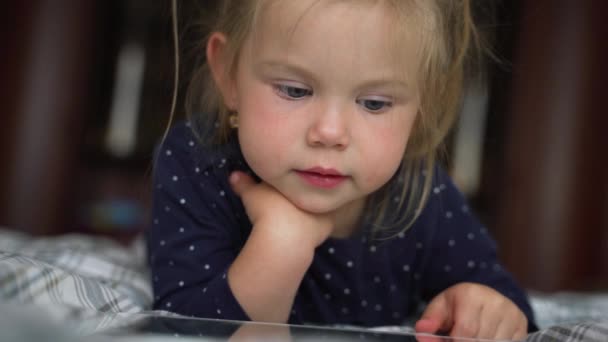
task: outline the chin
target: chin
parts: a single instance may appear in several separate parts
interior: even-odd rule
[[[289,199],[295,206],[304,211],[315,214],[323,214],[331,212],[337,210],[340,206],[335,203],[327,203],[323,201],[311,199]]]

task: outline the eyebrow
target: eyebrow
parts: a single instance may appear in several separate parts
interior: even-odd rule
[[[290,64],[282,62],[276,61],[263,61],[255,65],[256,70],[263,69],[261,70],[274,69],[279,69],[279,70],[297,74],[309,79],[313,79],[315,78],[314,74],[310,72],[304,68],[294,64]]]
[[[280,69],[278,70],[294,73],[308,79],[315,79],[315,75],[306,69],[298,65],[277,61],[263,61],[255,64],[255,69],[257,70]],[[401,80],[377,78],[364,81],[359,87],[360,88],[387,87],[399,87],[410,91],[410,87],[407,82]]]

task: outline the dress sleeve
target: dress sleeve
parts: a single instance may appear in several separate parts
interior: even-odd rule
[[[148,250],[154,293],[154,309],[160,309],[190,316],[239,320],[249,319],[235,298],[228,284],[227,271],[248,235],[242,228],[247,222],[242,205],[227,183],[228,171],[231,162],[220,154],[208,153],[201,149],[186,124],[175,127],[157,150],[154,168],[152,221],[147,232]]]
[[[517,285],[514,279],[501,264],[497,257],[496,244],[486,229],[473,215],[463,196],[443,170],[438,169],[434,177],[433,184],[428,202],[422,215],[432,224],[425,232],[425,240],[429,242],[429,246],[425,253],[427,261],[422,274],[423,288],[422,297],[428,301],[447,288],[460,282],[472,282],[482,284],[494,289],[513,301],[524,313],[527,317],[529,322],[529,331],[537,330],[534,321],[532,310],[524,290]]]

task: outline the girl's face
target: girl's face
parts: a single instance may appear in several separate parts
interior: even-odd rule
[[[417,86],[413,81],[417,63],[413,41],[401,41],[397,47],[391,24],[393,18],[386,7],[358,2],[330,2],[310,0],[272,2],[259,19],[255,33],[251,34],[243,47],[234,79],[226,81],[223,88],[228,106],[238,111],[238,134],[243,154],[249,165],[260,178],[273,186],[300,209],[315,213],[331,213],[348,216],[359,215],[351,209],[360,207],[367,196],[381,187],[394,175],[401,162],[419,106]]]

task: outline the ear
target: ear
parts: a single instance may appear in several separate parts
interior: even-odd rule
[[[209,66],[212,76],[224,100],[224,104],[230,109],[235,109],[236,105],[236,86],[233,79],[228,73],[228,67],[225,55],[227,43],[227,39],[226,35],[220,32],[213,32],[207,41],[206,52],[207,62]]]

